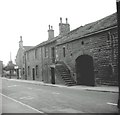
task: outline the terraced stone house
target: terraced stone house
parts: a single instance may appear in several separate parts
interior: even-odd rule
[[[33,80],[42,81],[48,83],[56,84],[75,85],[86,85],[90,86],[101,85],[105,84],[106,85],[116,85],[119,83],[117,82],[118,76],[118,41],[117,24],[117,20],[116,13],[113,14],[97,21],[79,27],[71,31],[70,30],[70,25],[66,17],[66,23],[62,23],[62,18],[60,18],[59,29],[59,35],[55,37],[54,36],[54,31],[52,26],[49,26],[48,35],[48,40],[37,45],[37,46],[33,47],[25,52],[25,61],[26,79]]]

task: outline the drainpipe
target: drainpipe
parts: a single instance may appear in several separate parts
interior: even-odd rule
[[[25,59],[24,57],[25,65],[25,70],[24,68],[25,74],[25,80],[27,80],[27,67],[26,56],[26,52],[24,53]]]
[[[117,18],[118,30],[118,45],[120,43],[120,0],[116,0],[117,12]],[[119,70],[118,72],[118,80],[119,90],[118,103],[118,107],[120,110],[120,83]],[[118,62],[120,58],[120,54],[119,45],[118,46]],[[120,63],[118,63],[118,69],[120,67]]]
[[[42,80],[44,83],[43,74],[43,55],[42,46],[41,48],[41,56],[42,68]]]

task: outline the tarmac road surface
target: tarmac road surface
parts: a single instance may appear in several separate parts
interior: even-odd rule
[[[42,85],[38,85],[21,82],[17,82],[12,80],[2,79],[2,88],[0,94],[1,97],[2,95],[2,113],[118,113],[117,103],[118,97],[118,93],[106,92],[87,91],[82,89],[81,90],[69,88],[59,87],[46,86]]]

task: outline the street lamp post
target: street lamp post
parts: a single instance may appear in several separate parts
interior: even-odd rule
[[[120,42],[119,38],[120,40],[120,0],[116,0],[117,12],[117,17],[118,31],[118,44],[119,44]],[[120,110],[120,83],[119,70],[118,72],[118,78],[119,92],[118,103],[118,107]],[[120,57],[120,50],[119,50],[118,51],[118,60],[119,62]],[[118,64],[118,69],[120,67],[119,63]],[[119,45],[118,46],[118,50],[119,48],[119,46]]]

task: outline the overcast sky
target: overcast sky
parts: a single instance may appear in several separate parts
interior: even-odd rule
[[[56,37],[59,33],[59,27],[58,25],[60,21],[60,17],[62,17],[62,21],[65,22],[65,18],[68,18],[68,22],[70,25],[70,29],[72,30],[82,25],[84,26],[84,25],[98,20],[112,14],[116,12],[116,0],[0,0],[0,60],[5,64],[7,64],[10,59],[10,53],[11,51],[13,63],[15,59],[19,45],[20,36],[24,37],[23,38],[23,45],[26,46],[34,46],[48,39],[48,32],[47,32],[49,23],[51,25],[52,25],[55,32]]]

